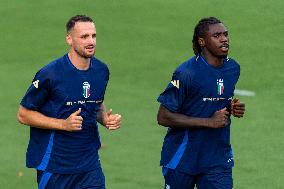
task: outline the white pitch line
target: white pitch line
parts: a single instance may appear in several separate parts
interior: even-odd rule
[[[252,91],[246,90],[235,89],[234,93],[235,95],[246,96],[255,96],[256,94],[256,93]]]

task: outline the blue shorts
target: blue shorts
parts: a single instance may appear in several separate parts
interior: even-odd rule
[[[77,174],[59,174],[40,171],[37,171],[37,178],[38,188],[41,189],[105,189],[105,178],[103,173],[101,167],[100,168],[93,170],[89,172]]]
[[[177,170],[170,169],[163,167],[163,173],[165,181],[165,184],[164,189],[194,189],[195,185],[198,189],[233,189],[232,168],[215,168],[210,170],[205,173],[198,174],[196,175],[192,175],[185,173],[181,172]]]

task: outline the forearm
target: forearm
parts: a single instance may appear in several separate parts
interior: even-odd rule
[[[106,108],[104,104],[105,103],[102,103],[98,112],[97,113],[97,119],[96,117],[97,123],[98,121],[101,125],[105,125],[104,121],[103,117],[104,119],[104,115]]]
[[[176,128],[193,128],[208,127],[208,119],[206,118],[202,118],[190,117],[180,114],[177,113],[176,115],[172,117],[168,117],[159,123],[159,124],[167,127]]]
[[[160,107],[157,118],[158,122],[158,124],[166,127],[177,128],[192,128],[209,127],[209,118],[202,118],[190,117],[183,114],[171,112],[164,107],[162,106],[160,106]]]
[[[63,124],[64,120],[62,119],[58,119],[49,117],[39,112],[27,109],[22,106],[20,106],[17,116],[18,121],[22,124],[27,125],[33,127],[44,129],[63,130]]]

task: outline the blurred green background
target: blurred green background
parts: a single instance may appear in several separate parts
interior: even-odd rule
[[[235,166],[234,171],[234,189],[279,189],[284,187],[284,126],[283,112],[284,91],[283,87],[284,75],[284,46],[284,0],[240,0],[236,1],[220,0],[204,1],[172,0],[91,0],[77,1],[73,0],[49,1],[18,0],[0,1],[0,88],[0,121],[1,125],[0,152],[0,189],[29,189],[37,187],[34,170],[25,168],[25,154],[29,136],[29,128],[16,122],[16,114],[19,103],[37,70],[49,62],[67,52],[68,48],[65,42],[65,24],[70,17],[79,14],[85,14],[94,18],[97,29],[97,57],[108,64],[111,72],[110,82],[107,91],[105,101],[108,107],[123,115],[123,126],[120,130],[112,132],[99,128],[104,146],[100,151],[102,164],[107,180],[107,189],[158,189],[163,187],[163,180],[159,166],[160,152],[166,129],[157,125],[156,114],[159,105],[156,101],[157,96],[162,92],[170,80],[172,73],[177,66],[192,56],[191,42],[194,26],[201,17],[215,16],[221,19],[229,29],[231,46],[230,56],[237,60],[241,66],[241,75],[237,89],[255,91],[256,97],[237,96],[246,103],[247,108],[246,117],[242,119],[233,119],[231,139],[234,151]]]

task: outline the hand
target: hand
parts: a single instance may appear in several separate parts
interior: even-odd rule
[[[220,110],[215,112],[211,118],[209,118],[208,127],[213,128],[219,128],[224,127],[228,124],[228,120],[229,112],[228,113],[227,108],[224,108]]]
[[[63,129],[63,130],[70,131],[78,131],[82,129],[82,125],[83,119],[80,115],[81,111],[81,108],[78,109],[78,110],[73,113],[65,120],[64,120],[62,125]]]
[[[103,121],[106,128],[110,130],[115,130],[120,128],[121,126],[121,115],[117,114],[112,114],[112,109],[108,110],[110,111],[104,113]]]
[[[234,98],[231,103],[231,114],[235,117],[239,117],[237,118],[243,117],[245,110],[245,104],[241,102],[240,102],[238,98]]]

